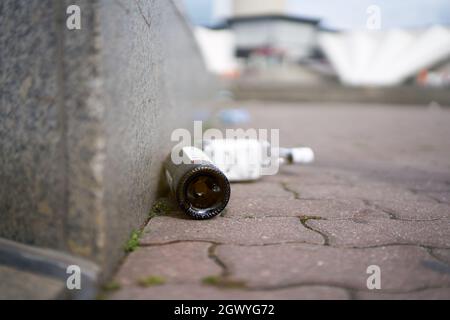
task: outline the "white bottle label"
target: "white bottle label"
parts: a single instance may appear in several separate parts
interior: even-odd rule
[[[217,139],[204,141],[203,145],[204,151],[214,164],[225,174],[229,181],[236,181],[255,180],[261,177],[261,167],[263,162],[262,149],[262,145],[258,140],[250,139]]]
[[[210,158],[201,150],[197,148],[189,146],[185,146],[187,147],[183,147],[182,151],[183,153],[183,163],[188,164],[200,164],[206,162],[210,163],[211,162],[212,162]]]

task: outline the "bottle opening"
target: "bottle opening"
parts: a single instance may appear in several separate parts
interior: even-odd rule
[[[194,209],[198,209],[202,210],[207,209],[214,208],[218,206],[223,203],[225,196],[219,181],[214,177],[207,175],[197,175],[199,176],[194,176],[188,184],[186,190],[186,195],[187,201],[191,204]]]
[[[229,200],[230,194],[230,187],[228,179],[220,170],[213,166],[198,166],[187,172],[180,180],[176,193],[177,200],[181,208],[189,215],[197,219],[208,219],[220,213],[226,206]]]

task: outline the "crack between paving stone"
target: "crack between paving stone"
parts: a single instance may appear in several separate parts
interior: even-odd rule
[[[233,220],[257,220],[257,219],[261,220],[265,218],[300,218],[305,215],[291,215],[287,216],[271,215],[266,216],[236,217],[229,217],[225,216],[220,218],[228,219]],[[395,218],[387,217],[387,219],[408,222],[432,222],[447,219],[446,217],[433,218],[429,219],[413,219]],[[317,218],[315,220],[339,221],[348,221],[355,222],[355,217],[340,218],[334,217],[328,218],[320,216],[315,215],[313,216]],[[382,212],[387,214],[389,213],[384,211]],[[379,217],[385,219],[385,217]]]
[[[350,295],[351,299],[355,299],[356,294],[359,292],[377,293],[396,294],[408,294],[415,293],[427,290],[440,289],[450,289],[450,286],[426,286],[417,288],[410,290],[391,290],[393,289],[385,290],[370,290],[362,288],[352,287],[343,285],[339,283],[331,283],[309,282],[301,282],[297,283],[293,283],[281,285],[267,286],[255,286],[244,288],[249,291],[271,291],[287,289],[293,288],[310,287],[330,287],[345,290]]]
[[[219,245],[224,245],[242,247],[262,247],[267,246],[290,245],[300,245],[321,246],[325,246],[324,244],[311,243],[307,242],[297,241],[293,241],[270,243],[253,244],[231,243],[221,242],[209,240],[174,240],[172,241],[156,243],[141,243],[139,247],[151,247],[162,246],[180,243],[205,243]],[[440,249],[449,250],[450,247],[443,247],[429,246],[417,244],[405,243],[398,243],[378,244],[367,246],[338,246],[328,243],[326,246],[331,248],[338,249],[371,249],[387,247],[396,246],[404,246],[417,247],[425,249],[425,250],[430,249]]]
[[[424,246],[423,248],[427,251],[429,255],[438,261],[448,266],[450,266],[450,262],[442,259],[433,252],[434,249],[442,249],[444,248],[427,247]]]
[[[326,200],[328,199],[313,198],[309,198],[301,197],[299,192],[296,191],[288,186],[288,183],[284,182],[280,182],[281,185],[284,191],[291,193],[294,197],[295,200],[304,200],[317,201],[321,201]]]
[[[424,190],[420,190],[412,188],[413,189],[406,189],[408,190],[414,194],[426,197],[440,204],[447,204],[447,203],[427,193],[428,192],[433,192],[438,193],[445,192],[447,191],[436,191],[428,190],[430,191]]]
[[[308,282],[302,282],[264,286],[248,286],[229,288],[216,287],[221,290],[226,290],[230,289],[248,292],[269,291],[267,292],[281,290],[308,287],[325,287],[343,290],[346,292],[350,300],[356,300],[358,293],[402,294],[413,294],[428,290],[445,289],[450,289],[450,286],[425,286],[416,288],[409,290],[384,289],[376,290],[371,290],[364,288],[348,286],[338,283]],[[197,282],[185,281],[175,281],[167,284],[178,286],[181,285],[190,285],[197,284]],[[226,277],[231,276],[228,273]]]
[[[321,217],[315,216],[300,216],[297,218],[299,218],[301,223],[305,228],[314,232],[318,234],[322,237],[324,241],[323,245],[325,246],[329,246],[330,241],[329,240],[329,236],[323,232],[315,229],[308,225],[307,222],[310,220],[326,220],[326,219]]]
[[[283,190],[287,192],[292,194],[296,200],[300,200],[300,196],[298,192],[292,189],[288,186],[288,183],[284,182],[280,182],[280,184]]]
[[[394,211],[382,206],[377,204],[370,200],[366,199],[358,199],[360,200],[369,208],[373,208],[387,214],[389,218],[389,219],[393,220],[411,222],[418,222],[437,221],[446,218],[444,217],[425,219],[414,219],[400,218]]]
[[[436,201],[439,204],[444,204],[448,205],[450,203],[441,200],[438,198],[428,194],[425,194],[425,196],[426,196],[432,200]]]
[[[376,204],[369,200],[361,198],[355,198],[355,200],[359,200],[363,202],[365,206],[369,208],[373,208],[381,211],[387,214],[390,219],[400,221],[416,222],[431,221],[435,221],[440,220],[445,218],[445,217],[426,219],[411,219],[399,218],[396,213],[388,209]],[[280,183],[284,191],[291,193],[294,197],[295,200],[307,200],[322,201],[328,199],[308,198],[302,198],[299,193],[288,186],[288,183],[284,182]],[[344,218],[342,219],[333,219],[336,220],[352,220],[352,218]],[[443,203],[443,202],[433,198],[435,200],[439,203]],[[431,196],[427,195],[428,196],[431,198]]]
[[[321,244],[305,242],[306,241],[288,241],[284,242],[262,243],[253,244],[231,243],[221,242],[210,240],[203,240],[199,239],[191,240],[183,239],[185,240],[175,240],[166,242],[146,243],[140,243],[140,247],[147,247],[162,246],[180,243],[205,243],[214,244],[218,246],[221,245],[225,245],[245,247],[259,247],[279,245],[299,244],[312,245],[321,245]],[[435,249],[441,249],[440,247]]]
[[[217,247],[221,244],[212,243],[208,249],[208,256],[214,263],[220,267],[222,271],[221,273],[221,277],[226,278],[231,274],[231,273],[225,263],[220,259],[216,253],[216,251]]]
[[[350,300],[356,300],[357,294],[359,292],[376,292],[359,288],[345,286],[341,284],[331,283],[301,282],[303,283],[293,283],[284,285],[266,286],[260,286],[248,287],[246,286],[234,288],[235,290],[248,291],[273,291],[294,288],[309,287],[313,286],[320,287],[328,287],[345,290]],[[229,244],[203,240],[177,240],[172,242],[157,244],[149,244],[146,246],[157,246],[168,245],[178,243],[191,242],[208,243],[211,245],[208,249],[208,257],[222,270],[220,276],[224,279],[229,279],[231,275],[231,271],[223,261],[219,257],[216,252],[217,247],[221,245],[240,246],[244,247],[249,246],[266,246],[288,244],[306,244],[298,242],[272,244],[254,245]],[[440,249],[442,248],[424,246],[411,244],[394,244],[380,245],[365,247],[334,247],[329,245],[328,240],[323,244],[333,248],[354,249],[365,249],[392,246],[403,246],[418,247],[424,249],[431,257],[444,264],[448,265],[450,264],[436,256],[432,251],[434,249]],[[440,289],[446,289],[450,287],[442,286],[426,286],[424,287],[406,291],[390,290],[384,290],[379,293],[396,294],[409,294],[427,290]],[[314,217],[310,217],[304,220],[305,222],[309,220],[314,220]],[[173,283],[176,285],[181,283]],[[185,284],[182,281],[181,284]]]

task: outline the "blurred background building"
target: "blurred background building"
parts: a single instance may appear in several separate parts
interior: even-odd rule
[[[435,0],[428,1],[414,0],[406,4],[401,1],[342,1],[338,3],[327,0],[314,1],[306,0],[184,0],[194,22],[198,41],[210,71],[228,78],[249,79],[300,83],[307,84],[336,82],[347,86],[388,87],[413,84],[426,87],[446,87],[450,85],[449,75],[450,55],[450,2]]]

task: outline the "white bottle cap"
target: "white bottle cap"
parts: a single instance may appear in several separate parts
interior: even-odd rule
[[[301,147],[299,148],[292,148],[290,149],[293,163],[301,164],[304,163],[312,163],[314,160],[314,153],[312,149],[307,147]]]

